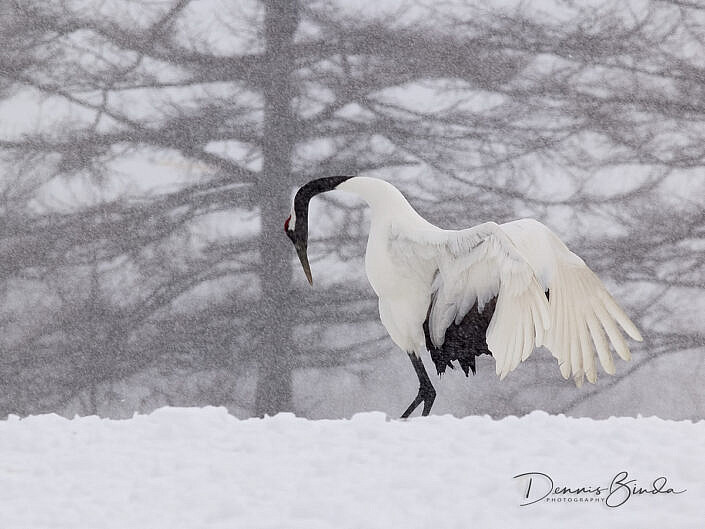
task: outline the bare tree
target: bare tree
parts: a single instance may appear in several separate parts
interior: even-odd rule
[[[5,353],[1,362],[3,413],[62,409],[79,398],[83,413],[99,412],[113,385],[148,372],[154,378],[209,372],[199,403],[216,402],[259,415],[286,410],[309,411],[294,402],[294,371],[363,365],[391,348],[383,334],[355,331],[376,323],[376,306],[362,275],[339,272],[344,263],[361,257],[366,228],[363,209],[325,196],[311,246],[312,260],[330,263],[328,288],[311,291],[291,268],[292,256],[282,229],[294,188],[313,177],[378,171],[396,182],[431,221],[450,227],[534,215],[555,228],[604,278],[616,285],[649,338],[632,363],[609,382],[577,394],[557,381],[552,359],[535,356],[536,372],[506,380],[505,390],[488,405],[494,414],[519,413],[535,407],[572,412],[610,386],[628,383],[642,367],[671,354],[703,346],[703,326],[669,317],[679,296],[702,296],[703,188],[697,173],[704,161],[703,65],[697,61],[705,33],[702,10],[685,3],[654,1],[639,13],[607,3],[587,8],[564,2],[552,13],[437,3],[367,17],[327,2],[233,2],[229,13],[201,12],[188,0],[103,12],[81,12],[71,0],[9,2],[1,22],[0,41],[13,51],[0,61],[0,94],[11,102],[18,94],[57,110],[30,130],[0,135],[3,165],[3,262]],[[560,399],[526,400],[535,377],[562,394]],[[30,291],[47,300],[41,311],[12,301]],[[465,407],[467,413],[486,411],[479,396]],[[164,403],[175,403],[179,394],[163,390]],[[167,187],[155,188],[156,172]],[[37,323],[27,318],[33,312],[43,315]],[[680,193],[684,181],[694,191]]]

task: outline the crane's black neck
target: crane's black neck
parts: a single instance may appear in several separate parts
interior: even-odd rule
[[[300,241],[307,241],[308,227],[308,209],[310,200],[318,194],[333,190],[340,184],[353,177],[351,176],[332,176],[312,180],[300,188],[295,195],[294,203],[295,225],[294,230],[296,239]]]

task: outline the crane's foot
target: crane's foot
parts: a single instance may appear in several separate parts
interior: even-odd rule
[[[426,416],[429,415],[431,409],[436,396],[436,392],[432,385],[420,386],[417,396],[402,415],[401,418],[408,418],[413,411],[423,402],[422,416]]]
[[[417,396],[402,415],[401,418],[408,418],[413,411],[423,402],[422,416],[427,416],[430,412],[437,393],[431,382],[420,358],[412,353],[409,356],[418,378],[420,384]]]

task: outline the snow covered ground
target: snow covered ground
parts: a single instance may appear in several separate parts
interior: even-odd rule
[[[536,412],[526,417],[494,421],[486,417],[453,418],[447,415],[391,422],[381,413],[364,413],[347,420],[313,421],[282,415],[262,420],[237,420],[221,408],[166,408],[122,422],[91,417],[66,420],[54,414],[0,422],[0,528],[244,528],[397,528],[630,527],[705,527],[705,420],[698,423],[623,418],[604,421],[558,417]],[[548,492],[549,476],[557,488],[584,489],[578,494],[556,493],[525,507]],[[650,491],[655,483],[661,494],[633,494],[634,485]],[[515,479],[521,473],[536,473]]]

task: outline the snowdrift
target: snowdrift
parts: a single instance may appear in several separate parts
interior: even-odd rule
[[[595,420],[566,418],[535,412],[527,416],[494,421],[486,417],[433,416],[405,421],[389,420],[381,413],[364,413],[347,420],[310,421],[285,414],[266,419],[237,420],[221,408],[190,409],[168,408],[120,422],[90,417],[67,420],[52,414],[0,422],[0,527],[5,528],[287,528],[379,528],[650,527],[705,527],[705,423],[675,422],[652,418]]]

